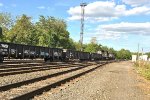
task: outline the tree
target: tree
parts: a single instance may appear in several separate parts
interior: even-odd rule
[[[2,28],[0,26],[0,37],[2,37]]]
[[[28,15],[23,14],[22,16],[17,19],[15,24],[8,33],[7,36],[7,37],[9,41],[9,42],[18,43],[25,44],[36,45],[37,41],[38,41],[36,31],[34,27],[34,26],[31,21],[31,17],[26,16]]]
[[[56,33],[52,32],[52,26],[51,21],[47,19],[43,16],[41,16],[40,15],[39,20],[40,21],[36,22],[35,26],[37,30],[38,36],[39,42],[38,40],[38,45],[43,46],[49,46],[53,44],[52,41],[53,38],[51,38],[55,36],[55,34]]]
[[[76,50],[75,43],[71,38],[69,38],[69,42],[67,44],[67,49],[69,49]]]
[[[101,49],[105,51],[108,51],[110,49],[106,46],[102,46]]]
[[[115,56],[116,58],[117,54],[117,51],[112,48],[108,48],[108,52],[111,53],[113,53]]]
[[[87,44],[84,50],[86,52],[90,52],[95,53],[101,49],[101,45],[93,43],[88,43],[90,44]]]
[[[39,36],[39,44],[37,45],[45,46],[54,47],[58,47],[69,48],[68,45],[68,44],[70,40],[69,36],[69,32],[67,30],[67,26],[65,22],[66,21],[60,20],[62,19],[57,19],[53,17],[48,17],[40,16],[39,20],[36,24],[36,29],[38,30]]]
[[[150,52],[147,52],[146,55],[148,55],[148,58],[150,58]]]
[[[85,45],[84,51],[86,52],[90,52],[95,53],[100,50],[101,50],[101,45],[97,43],[97,41],[96,37],[92,37],[91,39],[91,43]]]
[[[74,42],[75,48],[78,52],[79,51],[81,50],[81,46],[80,42]]]
[[[131,52],[129,50],[121,49],[121,50],[117,52],[117,58],[120,59],[130,59],[131,57]]]
[[[2,28],[2,33],[0,33],[0,41],[7,41],[7,39],[6,36],[9,30],[9,31],[13,24],[13,20],[12,21],[11,14],[10,13],[3,13],[4,12],[0,13],[0,26]],[[4,33],[2,34],[2,33]]]

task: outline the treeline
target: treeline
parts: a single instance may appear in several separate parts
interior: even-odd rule
[[[147,52],[146,55],[148,55],[148,58],[150,58],[150,52]]]
[[[55,17],[50,17],[40,16],[38,21],[34,23],[32,20],[32,18],[24,14],[22,16],[18,17],[17,17],[15,21],[13,20],[12,19],[11,15],[7,13],[0,13],[0,24],[3,30],[3,34],[1,34],[1,41],[3,41],[17,43],[32,45],[44,46],[53,47],[57,47],[72,48],[74,47],[72,41],[73,43],[73,40],[69,38],[69,33],[67,30],[67,26],[65,21],[61,19],[53,18]]]
[[[71,39],[69,35],[71,34],[67,31],[67,26],[66,22],[62,19],[60,19],[50,16],[45,17],[45,16],[40,15],[38,21],[34,22],[31,17],[28,16],[24,14],[20,16],[15,18],[15,21],[12,17],[10,13],[0,13],[0,27],[2,27],[2,34],[0,34],[0,41],[16,43],[23,44],[31,45],[42,46],[57,48],[64,48],[69,49],[80,50],[81,48],[81,46],[79,42],[76,42]],[[112,48],[106,47],[108,46],[103,46],[100,44],[91,40],[92,41],[88,44],[83,44],[83,50],[87,52],[96,52],[100,50],[106,50],[110,52],[115,54],[115,56],[119,59],[130,59],[131,57],[131,52],[128,50],[122,49],[119,51],[117,51]]]

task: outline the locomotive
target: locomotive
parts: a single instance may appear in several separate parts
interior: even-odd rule
[[[96,53],[85,52],[81,51],[77,51],[68,49],[54,48],[38,46],[34,46],[21,44],[10,43],[4,42],[0,42],[0,62],[3,62],[4,60],[4,58],[13,59],[11,58],[20,59],[35,59],[39,58],[44,59],[45,63],[47,61],[52,61],[50,62],[57,61],[71,61],[78,60],[82,61],[99,60],[105,60],[110,59],[108,60],[115,59],[114,54],[110,53],[107,52],[109,51],[103,51]]]

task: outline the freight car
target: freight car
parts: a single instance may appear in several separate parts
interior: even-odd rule
[[[38,46],[24,45],[20,44],[8,43],[4,42],[0,42],[0,57],[1,63],[2,61],[4,58],[4,57],[8,57],[10,60],[10,58],[23,59],[28,59],[43,58],[46,62],[47,60],[54,61],[62,60],[62,56],[63,50],[58,48],[51,48]]]
[[[102,60],[103,58],[102,59],[102,54],[96,53],[91,53],[91,60]]]
[[[4,59],[4,57],[7,57],[9,59],[13,58],[20,59],[32,59],[41,58],[45,60],[46,61],[68,61],[73,60],[71,61],[78,60],[82,61],[93,60],[103,60],[108,58],[109,56],[108,57],[108,53],[107,51],[103,52],[102,53],[102,54],[97,53],[93,53],[78,51],[66,49],[54,48],[45,47],[39,46],[35,46],[19,44],[9,43],[4,42],[0,42],[0,61],[1,63]]]
[[[63,49],[63,58],[62,56],[63,60],[69,61],[68,60],[70,61],[71,59],[72,61],[75,60],[82,60],[80,61],[86,60],[90,60],[90,53],[88,52],[77,51],[68,49]]]
[[[4,58],[2,55],[1,49],[0,51],[0,63],[3,62]]]
[[[101,51],[102,53],[102,60],[106,60],[109,59],[109,55],[108,51],[101,50],[103,51]]]
[[[113,53],[109,53],[108,56],[109,61],[110,60],[114,60],[115,59],[115,55]]]
[[[70,61],[68,60],[72,61],[78,59],[78,52],[73,50],[67,49],[63,49],[63,57],[62,57],[64,61]]]

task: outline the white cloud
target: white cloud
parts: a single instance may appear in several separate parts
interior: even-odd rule
[[[126,11],[126,13],[124,14],[129,15],[133,15],[142,14],[146,14],[150,11],[150,7],[143,6],[141,7],[136,7],[130,10]]]
[[[89,3],[85,8],[85,18],[86,20],[101,21],[107,21],[118,18],[122,16],[136,15],[141,14],[148,14],[146,13],[150,12],[150,7],[143,6],[139,7],[135,7],[130,9],[127,9],[126,5],[118,5],[113,2],[109,1],[95,1],[97,2]],[[67,19],[71,20],[79,20],[81,15],[80,16],[81,12],[81,7],[79,6],[75,6],[77,7],[71,7],[68,11],[68,13],[72,16]]]
[[[113,34],[108,32],[109,33],[105,32],[103,32],[98,34],[95,36],[99,39],[97,40],[105,40],[109,39],[114,40],[118,39],[122,36],[121,35],[117,33]]]
[[[124,2],[126,4],[130,5],[134,7],[135,6],[148,5],[150,5],[150,0],[122,0],[122,2]]]
[[[120,38],[125,39],[127,39],[128,35],[131,34],[137,35],[150,36],[150,22],[140,23],[136,23],[120,22],[122,23],[113,24],[103,25],[99,25],[93,32],[87,33],[86,32],[86,37],[97,37],[98,40],[102,40],[109,39],[115,40]]]
[[[118,34],[118,33],[121,34],[135,34],[146,35],[150,35],[150,27],[149,29],[150,25],[150,22],[140,23],[135,23],[121,22],[122,23],[114,24],[104,25],[98,26],[97,30],[100,30],[101,32],[101,30],[107,33]]]
[[[87,37],[90,41],[91,37],[96,37],[98,41],[101,40],[105,40],[109,39],[114,40],[119,39],[121,36],[121,34],[117,33],[113,34],[108,32],[102,31],[103,30],[99,31],[97,29],[97,31],[89,33],[86,33],[85,35],[86,39]],[[94,33],[94,34],[93,35],[93,33]]]
[[[107,21],[114,17],[118,17],[118,13],[120,15],[122,15],[121,12],[124,12],[125,8],[125,6],[123,5],[116,6],[115,3],[111,2],[96,1],[96,2],[91,3],[86,6],[85,9],[85,13],[86,19],[91,19],[89,20],[93,19],[94,20]],[[81,7],[79,6],[75,6],[77,7],[71,7],[68,11],[68,13],[72,16],[68,19],[72,20],[76,20],[80,19],[81,9]]]
[[[44,6],[40,6],[36,8],[40,9],[46,9],[46,7]]]
[[[3,5],[3,3],[0,3],[0,7],[4,6]]]

